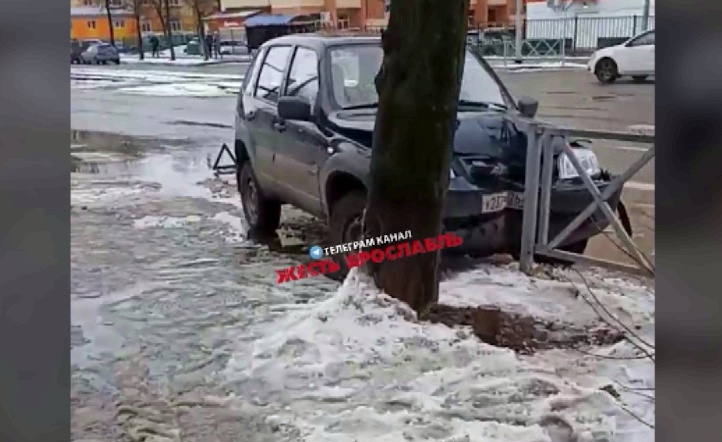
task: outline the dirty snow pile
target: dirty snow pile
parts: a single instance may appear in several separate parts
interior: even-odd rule
[[[282,321],[271,325],[259,339],[238,345],[222,376],[243,395],[237,402],[238,408],[251,403],[267,410],[269,423],[292,439],[314,442],[478,441],[535,442],[589,441],[642,442],[654,440],[654,432],[621,407],[653,426],[654,400],[627,393],[651,389],[645,396],[654,395],[654,365],[650,360],[638,357],[631,345],[625,342],[584,353],[573,350],[553,350],[525,356],[480,342],[470,331],[417,321],[413,312],[401,303],[379,292],[365,276],[352,273],[337,293],[313,305],[288,304]],[[585,303],[572,295],[572,283],[524,277],[511,267],[485,265],[441,284],[441,301],[448,304],[503,304],[505,309],[523,309],[542,317],[561,315],[584,323],[592,318]],[[595,277],[592,283],[600,299],[613,305],[609,308],[643,324],[639,333],[653,334],[654,294],[647,289],[629,282]]]

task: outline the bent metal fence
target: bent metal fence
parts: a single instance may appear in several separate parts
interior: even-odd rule
[[[653,135],[599,131],[567,129],[550,127],[536,123],[525,123],[528,140],[520,258],[520,269],[527,274],[532,273],[535,255],[541,255],[564,260],[608,267],[654,276],[654,264],[636,245],[607,202],[634,175],[653,159],[655,152]],[[613,179],[606,189],[600,192],[568,143],[555,143],[563,145],[563,153],[570,160],[594,200],[553,238],[549,239],[550,213],[554,166],[554,145],[553,141],[557,136],[566,139],[577,137],[582,138],[652,144],[627,170]],[[628,255],[638,266],[632,266],[619,262],[609,261],[557,249],[570,235],[592,216],[596,216],[600,212],[607,219]]]

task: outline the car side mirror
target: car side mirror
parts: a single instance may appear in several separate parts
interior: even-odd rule
[[[290,96],[282,96],[278,102],[278,114],[281,119],[286,120],[290,120],[309,121],[311,118],[311,105],[308,99],[304,97]]]
[[[535,99],[528,97],[521,97],[518,102],[517,106],[521,115],[528,118],[534,118],[538,110],[539,102]]]

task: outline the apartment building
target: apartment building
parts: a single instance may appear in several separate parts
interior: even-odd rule
[[[500,27],[509,25],[514,23],[516,11],[516,0],[470,0],[469,25],[476,27]],[[524,7],[528,0],[523,0]],[[525,11],[522,9],[522,16],[524,16]]]
[[[111,22],[109,22],[106,7],[92,5],[86,6],[82,2],[80,6],[71,6],[70,13],[71,24],[70,34],[71,40],[95,39],[110,40],[110,26],[113,26],[113,34],[114,38],[119,40],[130,37],[134,37],[136,33],[136,22],[133,14],[129,11],[122,8],[111,8]]]
[[[221,11],[225,13],[234,11],[257,10],[268,13],[281,14],[318,15],[320,20],[331,23],[335,26],[344,28],[382,25],[386,24],[385,4],[386,0],[220,0]]]

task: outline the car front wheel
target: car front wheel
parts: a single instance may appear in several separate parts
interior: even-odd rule
[[[615,82],[618,77],[618,69],[616,63],[610,58],[604,58],[598,62],[595,70],[595,74],[597,78],[601,83],[606,84],[610,84]]]
[[[330,247],[360,240],[363,234],[362,224],[363,216],[366,204],[366,196],[364,192],[360,191],[351,191],[340,198],[331,208],[328,230],[328,238]],[[343,281],[348,273],[348,269],[341,253],[330,257],[339,264],[340,270],[336,272],[326,275],[331,279],[339,281]]]
[[[246,161],[241,165],[237,177],[237,184],[241,199],[243,212],[250,229],[261,234],[268,235],[273,234],[280,224],[281,205],[279,202],[266,197],[260,188],[253,172],[250,161]]]

